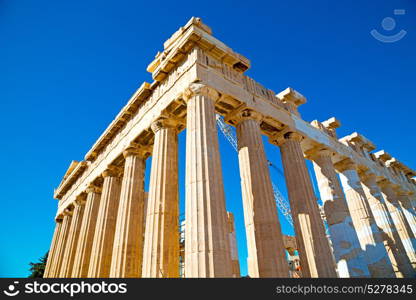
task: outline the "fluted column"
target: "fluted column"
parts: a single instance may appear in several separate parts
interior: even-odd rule
[[[110,277],[120,278],[133,277],[141,277],[143,247],[144,211],[144,183],[145,161],[147,150],[138,146],[134,146],[126,149],[123,153],[125,159],[124,172],[121,187],[120,202],[118,211],[111,266]]]
[[[54,232],[53,237],[48,255],[48,257],[43,277],[46,278],[50,277],[52,267],[54,260],[56,256],[56,250],[59,238],[60,231],[62,226],[62,219],[56,219],[56,223]]]
[[[74,264],[72,272],[72,278],[85,278],[88,276],[88,272],[91,255],[91,253],[95,232],[96,222],[98,214],[99,207],[101,194],[101,188],[91,183],[86,190],[87,196],[86,200],[84,213],[80,230],[77,249],[74,261]]]
[[[334,253],[334,255],[338,268],[339,277],[371,277],[365,260],[364,253],[361,248],[357,234],[351,225],[352,220],[342,188],[331,159],[331,152],[328,150],[319,150],[309,156],[313,161],[313,165],[326,218]]]
[[[88,277],[95,278],[99,277],[102,278],[109,277],[113,246],[116,223],[120,194],[120,181],[118,168],[111,166],[102,174],[104,179],[100,204],[95,231],[88,274]]]
[[[69,208],[68,208],[64,210],[63,215],[61,228],[58,242],[56,250],[56,258],[53,264],[53,269],[52,267],[51,273],[49,277],[54,278],[59,278],[64,254],[66,248],[67,240],[69,234],[72,218],[73,211]]]
[[[394,270],[396,273],[396,277],[409,277],[415,275],[412,269],[404,247],[386,206],[385,200],[382,195],[379,187],[377,184],[375,174],[365,174],[361,173],[360,176],[362,180],[364,191],[367,198],[377,226],[381,232],[385,247],[388,254]]]
[[[144,243],[142,277],[170,277],[179,277],[179,230],[178,226],[179,218],[178,185],[178,148],[177,135],[174,122],[169,119],[160,119],[152,124],[152,129],[155,134],[153,150],[146,218],[145,239]]]
[[[237,122],[238,152],[245,223],[246,231],[248,254],[248,274],[251,278],[260,277],[288,277],[289,270],[285,257],[283,238],[279,221],[266,157],[261,136],[260,125],[260,118],[262,117],[253,111],[245,110],[238,115]]]
[[[414,191],[409,195],[409,199],[411,206],[413,209],[413,211],[412,211],[416,218],[416,187],[415,185]],[[416,183],[415,184],[416,186]],[[416,233],[415,234],[416,236]]]
[[[389,212],[396,227],[402,242],[406,251],[407,255],[411,262],[413,268],[416,269],[416,240],[411,228],[404,215],[398,202],[398,198],[396,193],[393,189],[392,185],[386,180],[379,183],[384,197],[386,200],[386,204]]]
[[[341,182],[355,229],[362,249],[365,253],[366,262],[371,275],[371,277],[395,277],[395,274],[386,251],[381,234],[376,224],[358,174],[355,165],[350,161],[346,160],[336,165],[339,172]]]
[[[323,222],[320,215],[319,209],[302,151],[300,144],[302,137],[298,134],[294,132],[288,132],[275,141],[279,144],[281,153],[289,199],[294,222],[297,244],[299,250],[300,262],[303,277],[336,277],[336,273],[332,255],[329,243],[325,233]]]
[[[186,221],[185,240],[185,277],[232,277],[231,257],[227,227],[227,219],[220,158],[216,123],[214,102],[219,98],[218,92],[200,84],[192,84],[189,90],[185,93],[184,97],[187,102],[186,172],[186,189],[185,217]]]
[[[411,228],[413,235],[416,235],[416,211],[413,209],[411,201],[411,196],[409,193],[399,192],[398,195],[398,200],[405,217]]]
[[[60,272],[60,277],[65,278],[71,278],[74,260],[76,253],[78,240],[85,206],[85,195],[83,194],[76,199],[74,203],[74,208],[73,215],[65,249],[62,265]]]

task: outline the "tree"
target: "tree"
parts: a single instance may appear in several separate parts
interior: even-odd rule
[[[44,273],[48,257],[49,250],[44,256],[40,258],[39,262],[37,263],[30,262],[30,270],[31,274],[27,277],[32,278],[43,278]]]

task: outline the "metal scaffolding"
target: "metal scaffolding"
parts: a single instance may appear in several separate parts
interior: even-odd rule
[[[275,184],[272,182],[273,191],[277,207],[283,215],[289,224],[293,227],[293,221],[292,217],[289,203],[285,197],[282,194]],[[224,122],[223,118],[219,114],[216,117],[218,127],[224,135],[234,149],[238,152],[238,148],[237,139],[234,132],[233,128],[229,125]],[[281,175],[284,176],[282,171],[270,161],[268,161],[268,165],[275,170]]]

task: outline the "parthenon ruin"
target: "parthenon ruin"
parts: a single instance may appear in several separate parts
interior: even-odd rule
[[[238,156],[248,255],[248,277],[289,277],[289,266],[285,252],[288,241],[282,234],[262,136],[280,149],[296,241],[290,241],[298,253],[302,277],[414,277],[416,273],[416,172],[383,150],[376,152],[374,144],[358,132],[339,139],[335,130],[341,125],[336,118],[308,123],[302,119],[297,107],[306,103],[306,98],[290,87],[277,94],[244,74],[251,62],[212,36],[211,29],[198,18],[191,18],[189,22],[172,35],[147,69],[152,74],[153,82],[142,84],[81,161],[72,163],[54,194],[59,201],[55,219],[56,223],[44,277],[52,278],[156,277],[240,277],[236,250],[233,216],[226,211],[216,117],[220,115],[225,123],[236,128],[238,144]],[[178,133],[186,129],[185,221],[186,229],[181,240],[179,226]],[[324,212],[322,217],[305,159],[312,160]],[[149,190],[145,192],[144,176],[147,158],[152,159]]]

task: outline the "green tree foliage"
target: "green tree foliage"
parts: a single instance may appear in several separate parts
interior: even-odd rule
[[[27,277],[32,278],[43,278],[49,251],[44,256],[40,258],[39,262],[36,263],[30,262],[30,270],[31,274]]]

